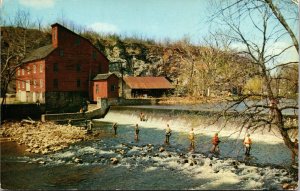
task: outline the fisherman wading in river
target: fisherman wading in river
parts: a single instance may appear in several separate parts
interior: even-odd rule
[[[188,137],[190,141],[190,151],[194,152],[195,148],[195,136],[193,128],[191,128],[191,132],[190,130]]]
[[[139,129],[138,124],[136,124],[135,129],[135,141],[138,141],[139,139]]]
[[[218,135],[218,133],[215,133],[214,137],[212,138],[212,142],[213,146],[211,150],[212,153],[216,153],[219,154],[220,152],[219,145],[220,141]]]
[[[249,135],[248,133],[243,142],[243,143],[245,147],[245,154],[246,156],[250,156],[250,152],[252,143],[252,141],[250,137],[250,133]]]
[[[171,135],[171,130],[169,126],[169,124],[167,124],[167,126],[165,134],[166,138],[165,136],[165,143],[168,144],[169,144],[169,139]]]
[[[117,135],[117,123],[114,123],[112,127],[113,127],[114,133],[114,135]]]

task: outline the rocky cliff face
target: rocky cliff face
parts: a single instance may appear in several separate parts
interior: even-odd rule
[[[127,39],[122,40],[118,37],[114,36],[106,37],[103,38],[87,34],[84,34],[85,37],[89,39],[92,43],[104,53],[111,62],[111,71],[121,72],[120,67],[121,65],[125,68],[124,73],[125,75],[142,76],[150,76],[148,75],[157,76],[162,75],[163,71],[162,72],[163,58],[163,47],[156,44],[146,42],[142,41],[126,40]]]
[[[227,51],[222,51],[206,47],[195,46],[183,41],[165,44],[152,42],[148,40],[130,39],[122,39],[117,36],[100,36],[96,34],[87,33],[82,35],[87,38],[106,55],[111,62],[109,71],[121,74],[123,68],[124,76],[130,75],[133,76],[163,76],[170,80],[176,88],[176,95],[187,95],[195,96],[208,95],[213,91],[218,90],[218,92],[230,91],[234,88],[240,89],[244,86],[245,81],[255,70],[251,65],[248,59],[242,57],[233,52]]]

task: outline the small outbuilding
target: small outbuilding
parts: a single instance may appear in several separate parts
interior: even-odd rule
[[[113,73],[107,73],[105,74],[99,74],[93,78],[93,94],[92,92],[93,97],[93,101],[96,101],[102,98],[118,98],[119,90],[118,84],[119,82],[119,78]]]
[[[171,92],[174,88],[172,84],[164,77],[135,77],[127,76],[129,77],[124,77],[124,92],[125,98],[147,97],[160,97]]]

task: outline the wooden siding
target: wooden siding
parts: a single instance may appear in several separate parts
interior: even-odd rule
[[[44,57],[34,61],[29,61],[23,64],[24,71],[24,75],[22,75],[22,68],[20,71],[21,76],[17,81],[22,81],[19,89],[17,86],[17,93],[26,101],[33,101],[41,97],[45,100],[47,111],[59,111],[60,109],[67,110],[67,107],[77,110],[80,105],[76,104],[79,100],[89,98],[91,101],[93,97],[93,83],[92,79],[99,73],[108,73],[109,69],[109,61],[93,44],[86,39],[64,27],[58,24],[54,24],[52,27],[52,45],[54,49],[52,50]],[[32,68],[35,63],[36,65],[36,75],[33,75],[32,71],[28,73],[27,68]],[[21,84],[23,82],[30,81],[31,83],[30,87],[26,93],[26,85]],[[41,75],[39,65],[43,64],[43,72]],[[39,79],[42,79],[43,85],[41,88]],[[36,78],[36,86],[33,85]]]
[[[104,80],[98,80],[93,82],[93,101],[97,101],[98,98],[117,98],[119,94],[119,89],[118,85],[119,81],[118,77],[114,75],[111,75],[108,79]],[[114,91],[112,91],[111,86],[115,86]],[[98,92],[97,92],[96,88],[98,85]]]
[[[107,83],[108,84],[107,80],[101,80],[99,81],[94,81],[93,84],[93,101],[97,101],[99,97],[100,98],[106,98],[108,97],[108,93],[107,89],[108,87]],[[96,88],[98,85],[98,93],[96,89]]]
[[[22,66],[22,68],[20,68],[17,70],[16,77],[17,78],[16,83],[16,91],[26,91],[26,85],[23,86],[22,82],[27,83],[25,82],[29,80],[30,82],[30,92],[41,92],[39,93],[45,92],[45,62],[44,60],[40,60],[38,61],[34,61]],[[36,68],[35,71],[34,73],[34,64]],[[24,70],[24,74],[23,76],[22,70]],[[37,83],[35,84],[34,85],[34,80]],[[42,67],[42,71],[41,69],[40,67]],[[42,85],[41,83],[42,81]],[[20,86],[19,84],[20,82]]]

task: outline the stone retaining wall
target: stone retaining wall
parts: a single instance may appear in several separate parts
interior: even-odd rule
[[[44,121],[61,121],[76,120],[80,120],[97,118],[101,118],[105,116],[108,111],[110,106],[129,105],[150,105],[157,104],[159,100],[160,99],[132,99],[114,98],[110,98],[108,99],[101,99],[101,103],[96,105],[100,106],[98,107],[100,108],[92,110],[84,113],[68,113],[48,114],[44,114],[41,116],[41,120]]]
[[[86,113],[68,113],[50,114],[44,114],[41,116],[41,120],[44,122],[45,121],[57,121],[80,120],[91,119],[96,118],[100,118],[104,116],[107,111],[105,111],[109,108],[105,107],[107,108],[100,108],[85,112]]]
[[[141,99],[132,99],[116,98],[111,98],[109,99],[103,100],[103,102],[108,102],[106,103],[110,106],[123,105],[123,106],[128,105],[152,105],[159,104],[157,103],[161,100],[158,98]]]

